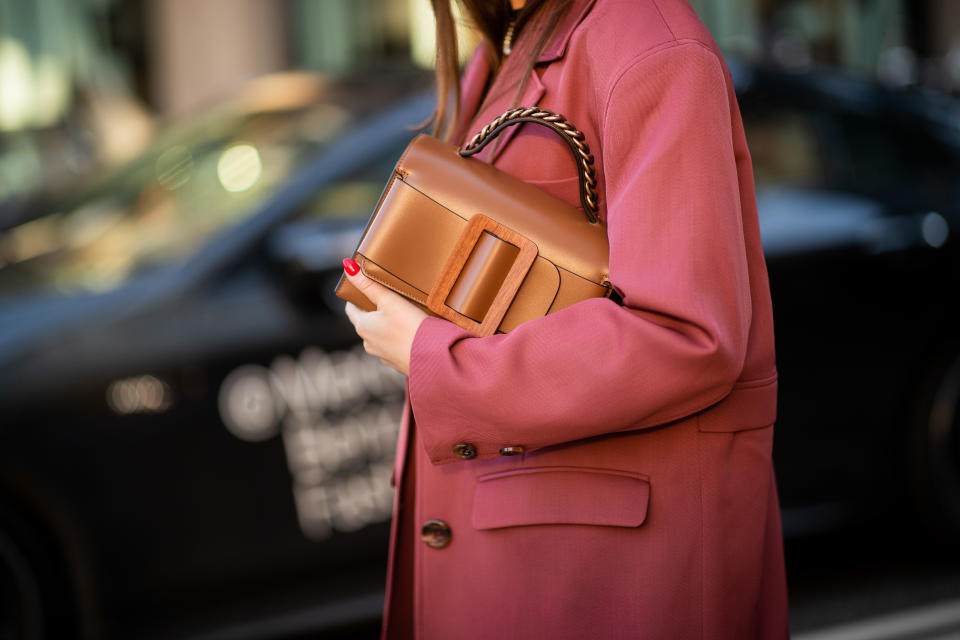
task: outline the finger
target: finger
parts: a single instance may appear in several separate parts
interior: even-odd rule
[[[363,310],[352,303],[348,303],[351,307],[345,309],[347,313],[348,318],[353,326],[355,331],[359,337],[366,339],[369,335],[370,319],[370,315],[377,312],[368,312]]]
[[[344,308],[345,313],[352,325],[356,328],[360,313],[364,313],[353,302],[347,301]]]
[[[345,274],[348,280],[363,294],[374,304],[379,307],[382,300],[387,296],[393,294],[391,290],[365,276],[360,269],[359,265],[350,258],[345,258],[343,262]]]
[[[377,351],[375,345],[371,341],[364,339],[362,345],[366,353],[372,356],[379,358],[381,357]]]
[[[382,357],[378,358],[382,364],[391,368],[405,375],[406,375],[406,372],[402,370],[400,366],[392,361]]]

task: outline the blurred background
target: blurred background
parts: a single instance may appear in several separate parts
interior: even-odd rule
[[[433,17],[424,0],[0,0],[0,638],[372,638],[378,630],[393,491],[389,484],[404,379],[364,354],[331,291],[401,151],[432,108]],[[762,230],[774,299],[781,391],[775,450],[785,529],[794,634],[802,638],[943,638],[960,636],[960,336],[960,249],[960,4],[949,0],[691,0],[721,46],[734,76],[755,165]]]

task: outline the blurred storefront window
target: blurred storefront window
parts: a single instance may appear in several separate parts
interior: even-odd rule
[[[923,85],[951,93],[960,93],[960,4],[952,0],[690,0],[726,53],[747,59],[792,68],[803,68],[814,64],[838,67],[893,86]]]
[[[74,182],[96,166],[128,158],[141,149],[153,132],[150,118],[131,92],[131,75],[124,63],[126,57],[111,49],[105,36],[116,4],[113,0],[0,0],[0,229],[14,221],[29,217],[36,200]]]
[[[344,73],[375,64],[379,60],[399,57],[401,61],[407,58],[405,48],[409,26],[403,2],[376,0],[293,0],[290,8],[293,14],[292,23],[294,27],[296,52],[300,66],[329,73]]]
[[[72,103],[72,84],[93,85],[108,83],[115,62],[100,46],[91,29],[94,24],[81,18],[87,10],[93,10],[104,2],[72,2],[68,0],[36,0],[29,2],[14,0],[0,0],[0,87],[0,131],[13,131],[33,127],[49,127],[65,116]]]
[[[788,67],[801,67],[816,63],[838,66],[869,75],[876,73],[884,66],[904,64],[891,61],[889,52],[908,47],[909,16],[907,0],[692,0],[693,4],[724,50],[730,53],[752,59],[763,58]]]
[[[297,64],[302,67],[332,73],[356,72],[365,68],[384,65],[401,66],[412,64],[426,68],[433,67],[435,40],[432,9],[428,0],[293,0],[291,7],[296,35]],[[461,60],[466,61],[477,42],[477,36],[457,10]]]

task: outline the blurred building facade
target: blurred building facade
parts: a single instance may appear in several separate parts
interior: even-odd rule
[[[72,107],[76,89],[104,92],[126,87],[160,113],[180,113],[228,94],[253,76],[292,67],[338,73],[353,72],[374,65],[431,64],[432,32],[428,0],[55,0],[0,0],[0,131],[50,126]],[[927,83],[955,93],[960,87],[960,5],[952,0],[690,0],[727,53],[786,65],[829,64],[898,83]]]
[[[0,210],[13,196],[20,197],[84,173],[91,166],[114,163],[130,157],[151,138],[154,116],[177,117],[237,92],[250,78],[275,71],[297,69],[334,74],[360,73],[370,69],[428,67],[432,64],[433,30],[428,0],[93,0],[0,0]],[[837,66],[897,86],[923,85],[960,96],[960,4],[952,0],[690,0],[726,53],[755,61],[796,68],[818,64]]]
[[[433,34],[428,0],[210,0],[200,13],[189,0],[145,0],[150,9],[146,28],[151,37],[148,72],[154,77],[153,103],[164,111],[201,101],[205,95],[227,90],[230,82],[273,68],[297,67],[336,73],[352,72],[374,65],[411,63],[428,66],[432,60]],[[690,0],[724,50],[732,55],[793,67],[821,64],[836,66],[895,85],[926,84],[947,92],[960,92],[960,5],[952,0]],[[210,33],[216,33],[217,55],[209,55]],[[243,23],[258,27],[244,30]],[[185,75],[196,80],[183,81]]]

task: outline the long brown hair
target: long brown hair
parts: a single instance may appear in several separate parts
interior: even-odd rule
[[[460,116],[461,100],[458,39],[454,22],[452,4],[455,0],[431,0],[436,19],[436,71],[437,107],[425,125],[434,124],[434,134],[451,141]],[[571,6],[573,0],[527,0],[517,17],[514,33],[514,54],[522,52],[526,59],[514,99],[514,106],[522,94],[529,76],[538,58],[550,40],[560,22]],[[511,11],[511,0],[457,0],[471,25],[483,35],[485,51],[493,68],[499,67],[503,61],[499,44],[503,42]],[[538,36],[532,43],[529,32],[526,39],[520,40],[519,35],[525,28]]]

